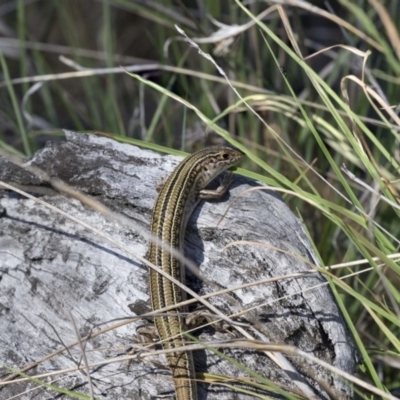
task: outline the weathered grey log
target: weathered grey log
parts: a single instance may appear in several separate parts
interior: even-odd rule
[[[0,360],[12,368],[21,368],[77,340],[69,314],[73,315],[81,337],[87,335],[95,325],[117,318],[135,315],[131,311],[148,312],[147,267],[88,230],[47,208],[10,191],[0,190],[0,211],[5,210],[0,220]],[[159,180],[170,173],[179,161],[179,157],[165,156],[96,136],[66,132],[67,142],[49,144],[35,155],[29,163],[100,201],[113,210],[130,218],[136,226],[136,231],[104,216],[73,199],[52,190],[46,181],[0,158],[0,180],[20,185],[43,200],[82,220],[132,249],[137,254],[145,256],[148,241],[139,233],[147,230]],[[310,270],[310,266],[299,259],[298,254],[313,263],[317,262],[301,223],[277,195],[269,190],[250,191],[235,201],[220,225],[216,225],[232,199],[245,189],[258,185],[254,181],[236,176],[229,196],[220,202],[207,202],[200,205],[190,220],[185,244],[186,252],[206,278],[225,288],[272,277]],[[234,294],[210,298],[211,302],[228,315],[259,304],[259,308],[244,316],[249,323],[253,323],[271,343],[291,344],[351,374],[355,369],[357,355],[353,342],[324,277],[318,273],[237,290]],[[124,363],[113,363],[91,370],[95,398],[120,399],[149,399],[165,393],[173,394],[173,386],[169,371],[161,365],[165,361],[162,355],[133,362],[128,371]],[[91,339],[85,345],[89,365],[124,354],[124,350],[130,347],[135,328],[143,323],[138,321]],[[224,353],[263,376],[285,387],[297,390],[291,376],[278,368],[264,353],[240,349],[224,349]],[[300,358],[286,356],[314,389],[317,398],[329,398],[315,379],[323,381],[344,399],[351,398],[352,392],[344,382],[323,368]],[[209,351],[195,353],[197,370],[233,377],[247,377],[247,373]],[[38,386],[35,382],[11,383],[0,390],[0,398],[5,399],[29,389],[20,399],[50,399],[56,392]],[[75,367],[82,357],[76,345],[69,354],[65,352],[41,364],[28,374],[37,374]],[[250,399],[255,397],[222,386],[199,384],[199,399]],[[54,381],[57,386],[88,394],[87,379],[81,372],[62,374],[62,379]],[[208,328],[200,332],[199,339],[203,341],[221,341],[232,336]],[[215,290],[189,274],[187,285],[202,295]],[[254,241],[268,246],[235,245],[222,252],[224,246],[235,240]],[[270,246],[283,249],[285,253],[274,250]],[[2,369],[2,377],[10,372]],[[43,378],[49,384],[52,378]]]

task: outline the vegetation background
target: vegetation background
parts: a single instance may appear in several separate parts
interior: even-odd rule
[[[394,0],[322,1],[288,0],[254,1],[174,0],[0,0],[0,148],[7,153],[27,158],[49,140],[63,140],[62,130],[91,131],[130,143],[138,143],[159,149],[156,145],[189,152],[225,139],[247,151],[244,174],[257,177],[278,190],[283,190],[286,202],[303,220],[323,266],[332,266],[329,281],[360,349],[363,359],[357,372],[358,377],[379,389],[400,396],[400,268],[397,262],[400,233],[399,213],[400,61],[400,6]],[[363,398],[373,398],[367,389],[355,386],[356,394]],[[176,25],[195,43],[189,44]]]

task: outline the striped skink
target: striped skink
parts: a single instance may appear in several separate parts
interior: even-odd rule
[[[186,226],[190,216],[196,206],[201,199],[217,199],[222,197],[227,191],[231,182],[230,175],[217,190],[206,190],[205,187],[216,177],[227,169],[240,161],[244,155],[241,151],[227,146],[212,146],[199,151],[184,159],[176,168],[164,184],[157,199],[153,210],[151,224],[151,233],[164,244],[182,252]],[[194,400],[198,399],[194,364],[191,352],[168,352],[167,356],[168,364],[171,370],[175,386],[176,400]],[[183,307],[176,310],[167,311],[166,316],[155,317],[155,325],[164,349],[172,349],[186,345],[183,333],[186,329],[184,317],[178,315],[188,311]],[[156,310],[179,303],[186,299],[186,293],[166,278],[150,268],[149,275],[149,285],[152,309]],[[185,285],[185,267],[166,249],[156,243],[150,242],[148,256],[150,262],[181,282]]]

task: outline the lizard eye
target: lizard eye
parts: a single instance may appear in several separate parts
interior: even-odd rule
[[[223,153],[225,154],[222,154],[223,159],[227,160],[229,158],[229,154],[227,153]]]

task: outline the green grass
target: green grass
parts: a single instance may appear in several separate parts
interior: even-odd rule
[[[400,358],[400,292],[400,266],[389,256],[398,252],[400,233],[399,213],[400,121],[398,115],[400,58],[400,10],[390,1],[341,1],[335,15],[317,8],[288,6],[271,12],[261,21],[254,18],[266,8],[261,1],[245,8],[240,1],[226,3],[204,0],[204,9],[185,8],[184,2],[159,1],[157,7],[141,2],[122,0],[97,2],[57,1],[25,3],[21,0],[4,17],[19,42],[0,47],[1,78],[0,87],[0,148],[7,152],[28,157],[48,140],[58,140],[60,128],[103,132],[117,140],[138,144],[160,151],[191,151],[223,139],[245,151],[248,156],[241,173],[286,190],[285,200],[302,218],[324,266],[366,259],[372,270],[342,281],[344,274],[361,272],[362,265],[335,270],[329,282],[363,357],[356,375],[383,391],[400,386],[399,370],[376,355]],[[175,30],[175,23],[191,38],[203,38],[217,29],[207,15],[228,25],[242,25],[253,20],[254,26],[236,35],[223,53],[214,54],[218,43],[200,44],[202,55]],[[132,56],[140,58],[142,63],[160,63],[169,68],[145,69],[139,73],[95,73],[95,69],[125,66],[133,63]],[[25,111],[21,109],[23,98],[32,84],[15,80],[47,74],[55,74],[26,99]],[[304,22],[318,17],[326,26],[329,43],[312,33]],[[58,59],[63,54],[84,68],[94,70],[84,76]],[[373,398],[366,389],[355,387],[361,398]],[[76,76],[62,79],[58,74],[76,71]],[[24,117],[24,111],[35,118],[33,126]],[[166,55],[164,45],[168,38],[176,38],[170,42]],[[343,164],[364,186],[341,168]],[[323,53],[304,58],[321,49]],[[63,51],[53,45],[64,45]]]

